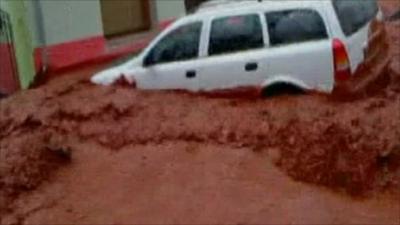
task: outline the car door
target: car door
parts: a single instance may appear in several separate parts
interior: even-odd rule
[[[177,89],[198,90],[198,60],[200,40],[202,26],[202,22],[193,22],[178,27],[167,34],[157,42],[144,58],[144,70],[139,82],[140,87],[144,89]]]
[[[281,77],[289,79],[305,87],[325,91],[330,91],[333,87],[333,76],[334,72],[333,61],[332,44],[323,18],[317,10],[306,8],[298,8],[279,11],[274,11],[265,13],[265,17],[267,22],[269,38],[269,46],[265,59],[268,64],[268,76],[272,79]]]
[[[265,64],[261,60],[264,43],[263,31],[259,14],[255,13],[251,14],[246,14],[226,16],[219,17],[212,19],[207,39],[209,44],[205,47],[208,50],[205,58],[201,60],[202,70],[199,86],[203,90],[223,89],[244,86],[249,86],[260,85],[262,78],[262,71],[264,71]]]

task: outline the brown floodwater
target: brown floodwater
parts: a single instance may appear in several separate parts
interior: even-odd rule
[[[70,72],[34,89],[23,91],[0,101],[0,222],[6,224],[186,224],[252,224],[256,223],[295,224],[400,224],[400,44],[400,22],[395,21],[386,24],[390,48],[391,61],[383,76],[379,77],[351,101],[321,94],[287,95],[264,99],[200,95],[178,92],[139,91],[124,85],[101,87],[89,83],[88,79],[93,72],[103,69],[104,65],[94,66]],[[387,1],[382,3],[386,14],[399,3]]]

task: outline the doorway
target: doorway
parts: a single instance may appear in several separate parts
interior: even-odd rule
[[[20,86],[19,85],[18,72],[17,65],[17,61],[15,53],[15,46],[13,34],[13,29],[9,13],[0,9],[0,70],[0,98],[1,98],[18,90]]]
[[[100,0],[104,35],[108,37],[141,31],[149,30],[151,26],[150,5],[149,0]]]

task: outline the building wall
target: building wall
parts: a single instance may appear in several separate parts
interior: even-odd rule
[[[40,2],[42,9],[43,15],[46,45],[51,45],[84,38],[98,36],[103,36],[103,28],[101,15],[100,0],[94,0],[85,1],[79,0],[67,0],[47,1],[41,0]],[[184,0],[152,0],[155,10],[153,18],[157,20],[155,24],[167,19],[176,18],[185,14],[185,4]],[[28,11],[29,25],[32,35],[34,46],[37,47],[41,46],[42,44],[38,35],[37,14],[38,13],[35,9],[35,2],[30,0],[25,0],[28,7]]]
[[[32,43],[34,47],[40,46],[40,43],[38,35],[38,28],[36,22],[36,14],[35,12],[33,2],[35,1],[28,0],[24,0],[27,10],[28,26],[30,33],[31,33]]]
[[[46,44],[50,45],[62,43],[68,41],[90,37],[98,36],[102,36],[103,32],[100,8],[100,2],[96,0],[87,1],[75,0],[68,0],[46,1],[40,1],[42,10]],[[34,35],[34,42],[35,46],[40,46],[41,44],[38,37],[37,16],[37,12],[34,5],[36,2],[28,0],[29,7],[28,14],[30,18],[30,25],[32,32]]]
[[[107,41],[104,36],[101,11],[101,4],[100,0],[42,0],[35,1],[29,0],[23,0],[27,8],[28,24],[35,49],[34,55],[36,68],[37,73],[41,69],[53,69],[55,70],[84,62],[105,54],[110,53],[107,47]],[[154,27],[160,26],[165,27],[173,19],[185,14],[185,4],[184,0],[151,0],[151,11],[152,23]],[[43,26],[40,26],[41,19]]]
[[[208,0],[185,0],[185,2],[186,10],[190,12],[194,11],[200,4]]]
[[[6,14],[5,8],[2,2],[0,2],[0,22],[2,26],[0,30],[0,98],[5,94],[10,94],[17,90],[19,86],[19,81],[17,72],[16,61],[14,54],[12,42],[10,35],[9,36],[10,30],[10,25],[8,20]]]
[[[184,0],[156,0],[155,3],[156,7],[157,19],[160,22],[167,19],[176,18],[181,16],[185,14],[186,10],[185,9],[185,4]]]
[[[13,30],[15,42],[15,53],[17,60],[17,64],[19,75],[19,82],[21,87],[26,88],[32,83],[35,73],[44,72],[45,69],[55,70],[78,64],[104,56],[111,53],[106,46],[106,41],[103,30],[100,0],[40,0],[36,1],[28,0],[14,0],[6,1],[0,0],[0,6],[9,12],[12,16]],[[154,27],[164,27],[175,18],[179,17],[185,14],[185,4],[184,0],[151,0],[151,11],[152,23]],[[5,59],[5,53],[8,48],[8,44],[4,42],[4,38],[0,36],[0,42],[2,45],[2,58]],[[128,52],[129,49],[138,47],[144,44],[136,45],[133,43],[126,47],[130,47],[119,52]],[[1,62],[2,68],[4,68],[5,62]],[[11,63],[7,61],[7,65],[8,63],[11,69]],[[1,74],[6,74],[3,70]]]
[[[27,7],[23,1],[0,1],[0,8],[6,11],[10,16],[10,21],[12,26],[13,44],[11,47],[14,49],[13,55],[15,55],[16,59],[16,64],[18,75],[19,86],[25,88],[30,85],[34,78],[34,72],[33,49],[32,40],[30,31],[28,28]],[[12,60],[10,61],[1,61],[0,66],[4,67],[8,67]],[[3,55],[2,60],[6,58],[6,51],[1,50]],[[2,71],[2,76],[8,75],[3,73],[5,71]],[[3,47],[0,48],[4,49],[4,45],[2,44]]]

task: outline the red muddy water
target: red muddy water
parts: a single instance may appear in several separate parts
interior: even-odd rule
[[[21,92],[0,101],[0,222],[6,224],[194,224],[250,224],[259,223],[290,224],[400,224],[400,218],[400,21],[387,23],[391,60],[384,75],[373,82],[378,88],[369,89],[352,101],[319,94],[313,94],[267,98],[224,98],[173,92],[139,91],[123,85],[101,87],[88,83],[89,76],[105,66],[98,66],[82,69],[57,78],[38,88]],[[390,13],[400,5],[397,1],[381,2],[386,14]]]

